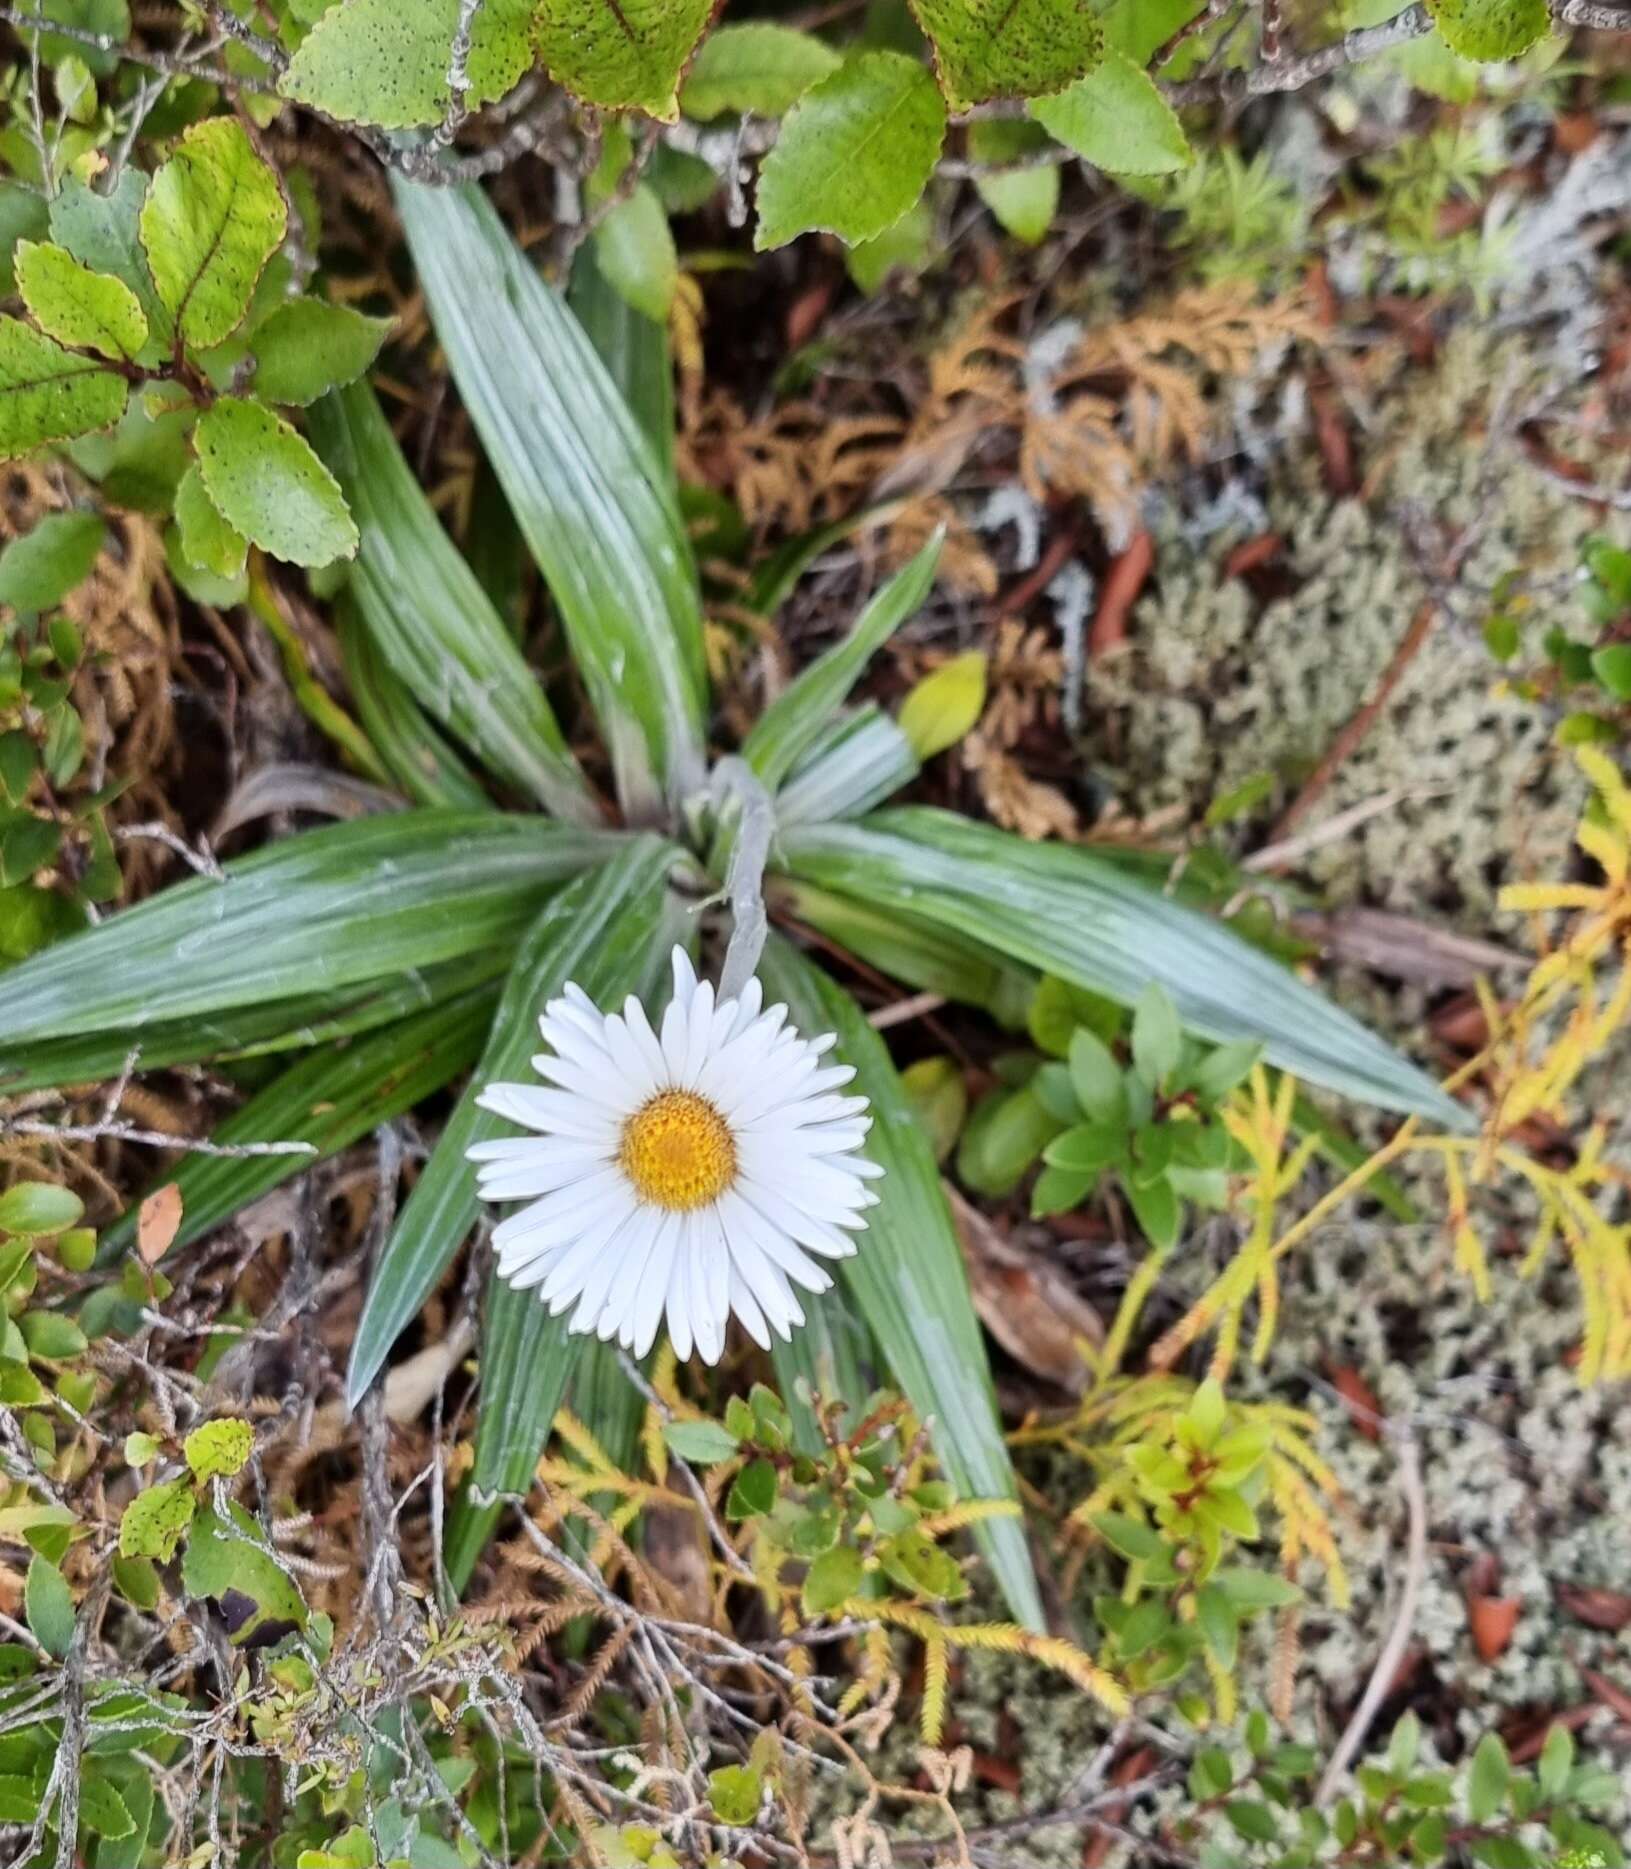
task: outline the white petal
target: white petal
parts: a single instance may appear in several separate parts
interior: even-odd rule
[[[507,1084],[493,1084],[485,1088],[476,1099],[480,1107],[529,1129],[543,1133],[568,1136],[596,1142],[609,1140],[617,1133],[623,1115],[600,1104],[561,1091]]]
[[[670,1222],[657,1237],[632,1306],[627,1314],[630,1327],[630,1339],[628,1346],[636,1357],[643,1358],[651,1348],[662,1320],[673,1263],[680,1238],[679,1216],[670,1216]]]
[[[751,1337],[761,1348],[768,1351],[771,1347],[771,1332],[764,1315],[738,1270],[733,1267],[730,1276],[730,1300],[731,1308]]]
[[[660,1042],[640,1001],[631,994],[626,999],[623,1010],[623,1019],[630,1035],[644,1061],[655,1085],[661,1086],[667,1082],[666,1065]]]
[[[677,1359],[681,1362],[687,1361],[691,1355],[692,1339],[688,1295],[690,1267],[685,1238],[682,1234],[672,1255],[665,1303],[668,1334]]]

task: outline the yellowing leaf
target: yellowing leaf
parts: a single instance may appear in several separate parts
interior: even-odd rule
[[[919,760],[924,760],[954,744],[973,728],[984,709],[987,683],[987,658],[983,652],[973,650],[949,661],[919,682],[905,699],[898,721]]]
[[[243,1469],[253,1452],[253,1432],[248,1421],[229,1417],[205,1423],[187,1435],[183,1449],[184,1457],[196,1480],[202,1484],[215,1477],[233,1477]]]
[[[192,126],[175,153],[156,173],[140,215],[141,240],[160,300],[173,315],[180,338],[195,350],[208,348],[226,339],[242,321],[263,268],[284,237],[289,212],[277,175],[258,157],[241,124],[231,117],[214,117]]]
[[[1428,9],[1446,43],[1461,56],[1481,63],[1516,59],[1547,34],[1550,21],[1547,0],[1427,0]]]
[[[146,1557],[165,1563],[171,1559],[196,1510],[196,1497],[190,1484],[179,1480],[148,1487],[136,1496],[126,1508],[120,1522],[119,1549],[124,1557]]]
[[[1105,50],[1104,30],[1089,0],[910,0],[911,7],[932,45],[942,88],[953,110],[962,110],[997,97],[1036,97],[1063,90],[1095,66]]]
[[[715,8],[712,0],[580,0],[541,0],[537,14],[539,56],[557,82],[590,104],[610,109],[636,109],[667,122],[678,116],[677,89],[682,72]]]
[[[47,443],[66,440],[112,426],[124,415],[128,397],[127,381],[87,358],[73,354],[16,318],[0,318],[0,460],[15,459]]]
[[[84,266],[60,246],[19,240],[14,253],[17,285],[32,318],[50,335],[66,345],[95,350],[104,357],[133,360],[148,338],[147,322],[135,293],[119,279]]]

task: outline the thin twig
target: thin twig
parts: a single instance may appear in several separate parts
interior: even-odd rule
[[[295,1141],[224,1144],[185,1138],[115,1122],[99,1121],[93,1124],[64,1125],[33,1118],[0,1119],[0,1134],[14,1134],[77,1142],[114,1140],[214,1157],[243,1158],[266,1156],[313,1156],[319,1152],[315,1144]]]

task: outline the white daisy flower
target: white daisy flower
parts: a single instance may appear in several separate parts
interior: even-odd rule
[[[820,1063],[836,1036],[805,1039],[788,1023],[785,1005],[763,1010],[760,983],[717,1005],[712,984],[699,981],[683,948],[673,951],[674,993],[657,1036],[638,1000],[630,995],[621,1014],[602,1014],[575,984],[547,1005],[538,1023],[549,1050],[531,1061],[551,1087],[489,1084],[477,1099],[482,1107],[535,1133],[471,1146],[483,1198],[529,1202],[493,1230],[500,1276],[516,1288],[535,1288],[556,1315],[575,1305],[569,1329],[616,1340],[639,1357],[649,1351],[664,1315],[677,1355],[718,1361],[732,1311],[762,1348],[805,1320],[795,1287],[820,1293],[833,1281],[818,1259],[850,1256],[876,1197],[865,1184],[883,1170],[858,1153],[871,1124],[866,1097],[837,1095],[854,1070]]]

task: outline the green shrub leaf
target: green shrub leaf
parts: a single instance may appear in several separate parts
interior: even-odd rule
[[[1488,1733],[1483,1737],[1474,1753],[1467,1784],[1467,1809],[1474,1824],[1487,1823],[1504,1809],[1511,1780],[1510,1761],[1505,1747],[1498,1734]]]
[[[951,109],[961,111],[998,97],[1037,97],[1062,90],[1094,68],[1104,53],[1104,31],[1089,0],[910,0],[912,9],[932,45],[941,85]]]
[[[1054,137],[1088,162],[1112,174],[1168,174],[1190,165],[1192,152],[1179,120],[1146,72],[1113,48],[1096,68],[1057,97],[1036,98],[1030,105],[1031,114]]]
[[[30,530],[0,548],[0,603],[26,616],[53,608],[89,575],[105,539],[105,521],[95,513],[68,512],[44,514]]]
[[[951,747],[973,729],[985,707],[987,688],[987,658],[983,651],[970,651],[951,659],[920,680],[906,696],[897,721],[918,760],[924,761]]]
[[[210,1510],[200,1512],[191,1527],[182,1566],[183,1583],[190,1596],[210,1598],[220,1603],[234,1625],[230,1639],[236,1646],[245,1643],[265,1622],[288,1623],[304,1628],[308,1611],[299,1590],[264,1542],[258,1526],[238,1507],[229,1507],[226,1516]],[[235,1613],[230,1599],[235,1595],[248,1599],[248,1613]]]
[[[1001,227],[1026,245],[1037,245],[1046,235],[1057,211],[1060,189],[1060,166],[1058,162],[1032,162],[1030,166],[1016,166],[975,175],[976,190]],[[1050,148],[1050,140],[1038,123],[1008,120],[980,120],[968,125],[968,148],[971,161],[980,165],[1021,164]]]
[[[15,251],[16,283],[31,316],[44,331],[64,344],[91,350],[111,359],[134,360],[148,339],[148,325],[136,293],[116,277],[89,269],[58,245],[19,241]]]
[[[1551,21],[1546,0],[1427,0],[1427,6],[1443,38],[1456,53],[1474,62],[1494,62],[1516,59],[1547,35]]]
[[[693,1464],[710,1465],[731,1457],[739,1446],[738,1437],[720,1423],[710,1420],[679,1420],[666,1423],[663,1429],[663,1438],[668,1447],[682,1459]]]
[[[140,214],[141,241],[157,291],[185,344],[203,350],[226,339],[243,320],[262,270],[287,231],[288,208],[278,177],[256,154],[242,125],[232,117],[213,117],[194,125],[184,136],[177,151],[155,174]]]
[[[321,566],[354,553],[360,539],[337,481],[290,424],[258,402],[222,396],[199,419],[195,440],[204,486],[220,514],[245,537],[275,557],[304,566]]]
[[[594,234],[596,255],[604,278],[630,306],[655,322],[666,324],[679,278],[679,264],[673,236],[663,205],[651,187],[642,182],[601,217]],[[592,182],[584,194],[591,211],[609,191],[596,189]]]
[[[124,378],[71,351],[16,318],[0,316],[0,460],[15,459],[47,443],[67,440],[115,425],[126,411],[129,386]]]
[[[176,1480],[144,1488],[126,1507],[120,1521],[119,1550],[125,1558],[146,1558],[166,1564],[172,1559],[182,1536],[192,1521],[196,1507],[196,1495],[189,1482]]]
[[[76,1225],[83,1212],[83,1203],[70,1189],[45,1183],[26,1182],[15,1185],[0,1196],[0,1232],[37,1236],[51,1235]]]
[[[822,229],[852,243],[871,239],[902,217],[924,191],[940,153],[946,126],[946,105],[930,74],[913,59],[892,51],[860,52],[802,94],[785,119],[779,139],[760,169],[755,246],[761,250],[782,246],[806,231]]]
[[[459,0],[415,0],[405,7],[396,0],[345,0],[327,10],[297,48],[277,86],[283,95],[340,119],[396,130],[440,122],[451,101],[448,80],[451,48],[460,17]],[[507,94],[533,62],[530,0],[484,0],[470,23],[467,106],[473,109]]]
[[[687,116],[706,122],[727,112],[782,117],[811,85],[830,75],[840,64],[839,54],[814,35],[767,21],[721,26],[705,38],[686,75],[679,103]]]
[[[248,1421],[228,1417],[206,1423],[189,1433],[183,1447],[184,1457],[196,1480],[202,1484],[216,1477],[230,1478],[239,1473],[247,1463],[253,1451],[254,1441],[253,1431]]]
[[[350,307],[305,295],[284,302],[254,329],[252,345],[256,365],[253,386],[257,395],[270,402],[306,406],[332,388],[354,382],[366,372],[392,329],[393,320],[368,316]]]
[[[176,490],[174,516],[183,552],[188,562],[222,579],[236,579],[243,574],[247,560],[247,542],[243,535],[224,518],[207,491],[198,461],[192,462]]]
[[[142,308],[152,338],[167,345],[173,334],[173,319],[157,293],[140,239],[140,215],[147,198],[149,177],[133,164],[125,165],[110,192],[104,193],[72,175],[66,177],[50,205],[49,224],[52,239],[90,270],[118,278],[132,291]]]
[[[714,10],[714,0],[620,0],[615,6],[604,0],[539,0],[537,19],[539,53],[552,78],[584,101],[608,109],[636,109],[669,123],[678,116],[677,89],[681,75]]]
[[[48,1653],[60,1661],[66,1656],[72,1643],[75,1623],[73,1599],[68,1585],[60,1569],[37,1553],[30,1561],[25,1581],[24,1606],[29,1628]]]

